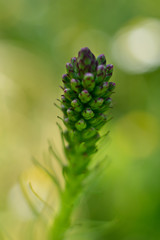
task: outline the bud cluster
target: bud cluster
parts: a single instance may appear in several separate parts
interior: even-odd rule
[[[75,57],[72,58],[70,63],[66,63],[66,68],[67,74],[62,75],[62,79],[64,86],[64,92],[61,98],[61,108],[63,112],[64,116],[63,121],[67,128],[66,139],[70,145],[74,144],[77,140],[79,144],[79,149],[81,149],[83,154],[87,152],[92,153],[95,151],[95,144],[99,138],[99,134],[98,132],[102,126],[106,123],[107,119],[106,111],[110,108],[112,100],[110,97],[115,87],[115,83],[109,81],[112,75],[113,69],[113,64],[106,64],[106,57],[102,54],[97,57],[97,60],[89,48],[85,47],[80,50],[77,58]]]

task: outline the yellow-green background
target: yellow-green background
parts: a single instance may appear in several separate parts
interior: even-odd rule
[[[160,2],[156,0],[116,0],[110,1],[106,0],[11,0],[0,0],[0,239],[4,240],[37,239],[46,239],[45,234],[49,216],[57,204],[57,193],[47,176],[41,171],[32,166],[31,157],[36,156],[38,160],[48,159],[47,146],[47,140],[50,139],[54,141],[57,148],[62,156],[60,136],[56,124],[57,116],[61,113],[52,105],[60,95],[61,75],[65,73],[65,65],[71,57],[76,56],[80,48],[88,46],[95,55],[105,53],[108,63],[114,63],[113,81],[117,83],[116,92],[113,96],[114,108],[113,113],[114,119],[107,129],[111,130],[109,142],[103,141],[102,148],[107,154],[108,167],[98,179],[93,179],[93,185],[80,205],[78,216],[81,222],[86,221],[85,226],[80,228],[79,232],[72,236],[76,240],[88,239],[105,240],[109,239],[122,240],[160,240],[160,153],[159,138],[160,110],[159,106],[160,68]],[[36,210],[36,214],[32,213],[22,192],[23,187],[28,189],[28,193]],[[52,206],[45,207],[27,187],[30,182],[33,186],[35,191]],[[22,188],[20,188],[19,179],[21,179]],[[37,212],[43,213],[37,217]],[[94,223],[97,227],[90,227]],[[107,224],[113,225],[109,229]]]

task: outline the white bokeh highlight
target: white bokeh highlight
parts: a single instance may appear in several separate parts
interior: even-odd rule
[[[124,71],[134,73],[142,73],[152,71],[160,66],[160,21],[155,19],[145,19],[147,20],[142,20],[135,23],[120,30],[116,35],[113,40],[112,47],[112,55],[118,66]]]

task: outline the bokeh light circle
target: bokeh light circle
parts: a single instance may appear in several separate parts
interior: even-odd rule
[[[152,71],[160,66],[160,21],[156,19],[144,19],[146,20],[141,20],[131,24],[118,31],[113,40],[112,47],[112,55],[115,60],[118,67],[127,72],[136,73],[142,73]]]

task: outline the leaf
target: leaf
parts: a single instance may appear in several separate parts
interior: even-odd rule
[[[49,171],[43,166],[34,158],[32,158],[32,160],[35,165],[35,166],[40,167],[43,171],[47,173],[47,174],[52,180],[56,185],[58,190],[59,190],[60,194],[62,192],[60,184],[56,177],[51,173],[49,172],[51,171]]]
[[[48,142],[49,148],[49,152],[54,156],[62,168],[64,167],[64,165],[62,160],[58,155],[53,148],[53,147],[50,142],[49,140]]]

